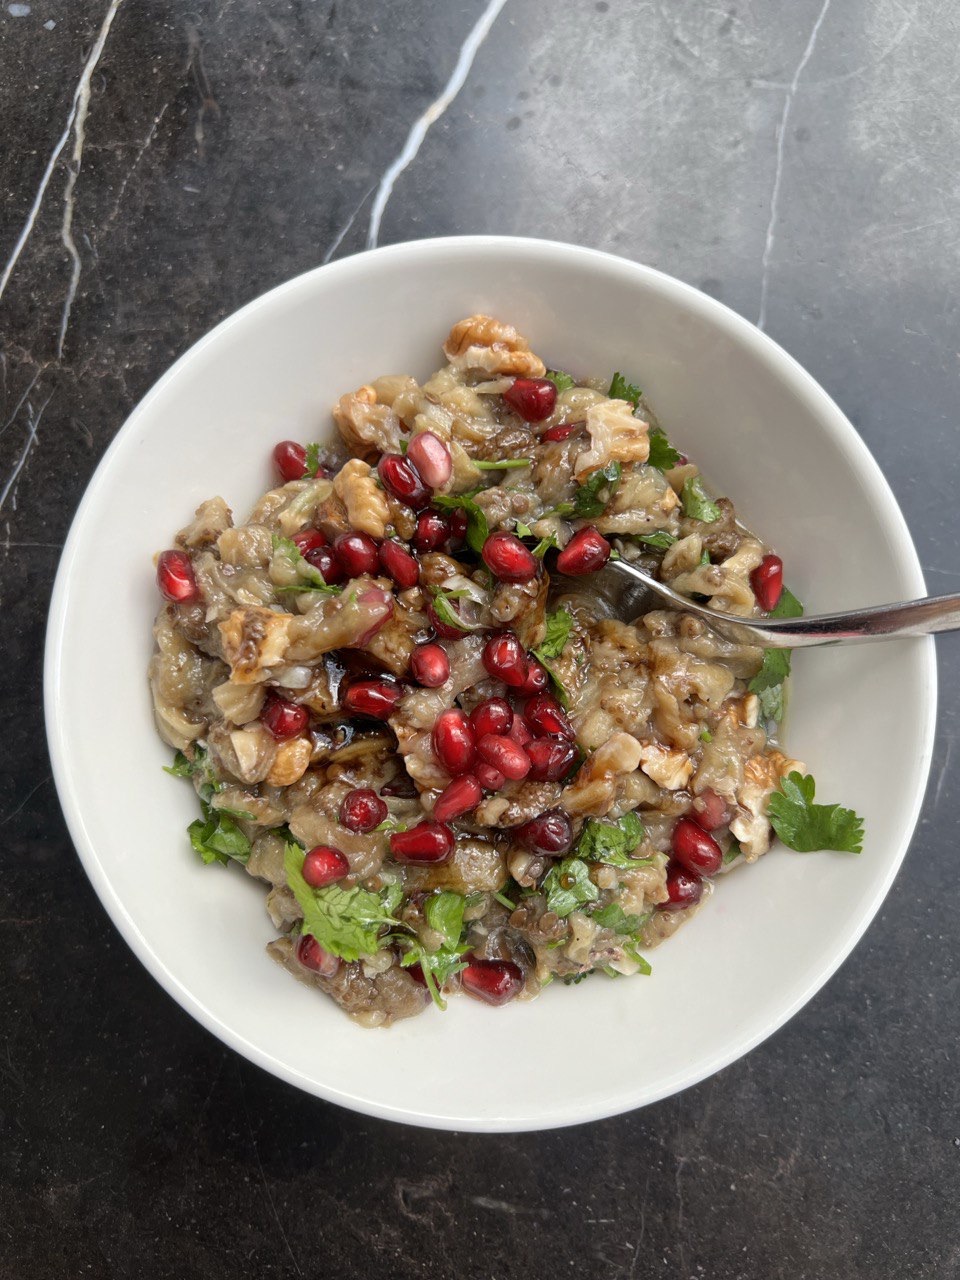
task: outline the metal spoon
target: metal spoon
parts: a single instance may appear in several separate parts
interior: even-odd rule
[[[736,642],[774,648],[791,648],[914,636],[960,629],[960,594],[936,597],[817,616],[793,618],[745,618],[716,611],[681,595],[627,560],[614,558],[598,575],[592,575],[591,586],[605,587],[615,613],[630,621],[649,608],[649,593],[655,593],[678,609],[701,618],[722,636]]]

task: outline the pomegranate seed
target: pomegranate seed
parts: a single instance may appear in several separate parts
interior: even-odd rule
[[[423,511],[418,515],[416,529],[412,541],[416,550],[422,554],[438,550],[451,538],[451,527],[449,521],[439,513],[434,511]]]
[[[525,749],[531,761],[530,778],[536,781],[558,781],[567,773],[577,757],[577,750],[574,744],[566,738],[552,735],[537,738],[527,744]]]
[[[317,846],[309,851],[305,856],[302,867],[303,879],[313,888],[320,888],[343,878],[350,872],[350,865],[343,853],[339,850],[330,846]]]
[[[406,971],[415,982],[422,987],[426,987],[427,985],[425,977],[423,973],[422,967],[419,963],[415,963],[407,967]]]
[[[514,834],[526,848],[536,853],[551,856],[559,855],[566,852],[573,844],[573,828],[569,816],[559,808],[546,811],[518,827]]]
[[[336,974],[340,966],[340,961],[338,957],[324,950],[312,935],[302,934],[298,942],[296,952],[298,962],[304,967],[318,973],[321,977],[331,977]]]
[[[438,637],[442,639],[461,639],[467,630],[455,627],[442,620],[436,612],[431,602],[424,607],[433,628]],[[448,601],[451,610],[459,616],[459,601]]]
[[[386,454],[381,457],[378,467],[378,475],[385,489],[400,501],[415,510],[419,510],[429,505],[431,497],[431,491],[424,483],[415,467],[400,454]]]
[[[303,558],[321,573],[325,584],[333,585],[344,581],[346,576],[342,563],[331,547],[327,546],[320,546],[309,550]]]
[[[451,511],[449,519],[451,534],[451,551],[460,548],[465,542],[468,525],[468,517],[466,511],[460,507]]]
[[[559,425],[549,428],[542,433],[540,437],[541,442],[558,442],[566,440],[575,434],[581,431],[585,424],[581,421],[572,423]]]
[[[350,532],[338,536],[334,543],[334,550],[346,576],[350,578],[378,573],[379,565],[378,550],[376,542],[368,535],[361,532]]]
[[[545,378],[516,378],[511,386],[504,393],[504,400],[527,422],[542,421],[552,413],[556,404],[557,388],[553,382]]]
[[[725,799],[712,789],[707,788],[694,800],[692,814],[696,822],[705,830],[709,832],[728,824],[731,815]]]
[[[539,731],[539,735],[559,735],[572,740],[576,737],[572,725],[558,702],[549,693],[539,693],[528,699],[524,707],[524,717],[533,730]]]
[[[507,734],[513,722],[514,715],[510,706],[503,698],[489,698],[480,703],[470,715],[470,724],[477,738],[490,734]]]
[[[157,562],[156,579],[159,590],[166,599],[175,603],[189,603],[199,598],[200,594],[192,563],[186,552],[169,550],[161,553]]]
[[[294,534],[291,539],[301,555],[306,556],[307,552],[319,547],[328,546],[328,541],[324,534],[318,529],[307,529]]]
[[[448,656],[440,644],[428,643],[416,646],[412,652],[410,662],[412,674],[419,684],[428,688],[436,688],[442,686],[450,676],[450,664]]]
[[[669,897],[666,902],[658,904],[659,911],[677,911],[696,904],[701,898],[703,891],[702,879],[696,872],[689,870],[676,861],[669,861],[666,873],[666,886]]]
[[[357,680],[348,687],[342,698],[343,708],[353,714],[365,715],[380,720],[387,720],[402,695],[402,687],[386,680]]]
[[[483,664],[489,675],[502,681],[510,687],[519,688],[526,678],[528,669],[527,658],[522,646],[516,636],[508,632],[493,635],[487,642],[482,653]]]
[[[611,549],[609,542],[595,529],[588,526],[578,531],[559,554],[556,563],[557,570],[561,573],[570,576],[578,576],[596,571],[603,567],[610,557]]]
[[[528,657],[528,670],[525,679],[517,688],[518,695],[522,697],[528,697],[545,690],[549,684],[549,677],[544,667],[536,660]]]
[[[769,554],[764,556],[760,563],[750,574],[750,583],[761,609],[767,612],[772,611],[778,604],[783,591],[783,563],[780,557],[774,554]]]
[[[260,715],[260,721],[276,740],[283,741],[300,735],[307,727],[309,720],[309,713],[304,706],[292,702],[271,691],[268,695]]]
[[[523,977],[521,969],[514,962],[503,960],[487,960],[472,958],[460,975],[463,989],[466,993],[493,1006],[501,1006],[517,996],[523,987]]]
[[[479,761],[476,765],[473,772],[480,784],[487,792],[497,792],[506,784],[506,777],[498,769],[484,761]]]
[[[481,738],[477,744],[477,750],[484,761],[490,764],[507,778],[513,780],[519,780],[527,776],[531,767],[531,763],[524,749],[512,737],[489,734]]]
[[[449,479],[452,472],[452,458],[447,445],[434,432],[426,431],[415,435],[410,439],[406,456],[407,461],[412,464],[425,484],[434,489],[441,488]]]
[[[349,830],[356,833],[367,833],[373,830],[387,818],[388,808],[384,801],[371,788],[357,788],[349,791],[343,798],[339,811],[340,823]]]
[[[482,788],[476,777],[468,774],[454,779],[444,790],[437,799],[434,806],[433,815],[438,822],[448,822],[476,808],[482,798]]]
[[[415,586],[419,580],[420,565],[414,555],[398,540],[390,539],[382,543],[379,550],[379,558],[381,566],[394,581],[400,590],[407,590]]]
[[[526,748],[533,740],[535,736],[531,730],[529,725],[523,716],[519,715],[515,715],[508,736],[521,747]]]
[[[276,467],[282,479],[285,483],[303,478],[306,471],[306,451],[304,447],[295,441],[287,440],[279,443],[273,449],[273,459]]]
[[[353,642],[355,646],[362,647],[391,619],[394,613],[394,600],[392,594],[379,587],[371,585],[360,591],[357,602],[373,620],[368,628]]]
[[[455,842],[454,834],[449,827],[440,822],[427,820],[405,831],[392,833],[389,838],[391,853],[398,861],[425,864],[432,864],[446,861],[452,854]]]
[[[499,531],[487,537],[482,550],[482,558],[489,569],[500,579],[507,582],[526,582],[535,577],[539,567],[536,559],[531,552],[514,534],[503,531]]]
[[[469,721],[464,712],[456,708],[443,711],[435,722],[432,734],[432,744],[434,753],[442,765],[453,775],[459,775],[467,773],[476,758],[476,743],[474,734]]]
[[[672,839],[672,849],[677,860],[688,870],[700,875],[713,876],[722,866],[722,851],[716,840],[705,831],[699,824],[689,817],[680,817],[674,829]]]

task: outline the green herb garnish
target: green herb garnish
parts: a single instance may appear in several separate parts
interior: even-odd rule
[[[648,464],[661,471],[673,469],[680,461],[680,453],[671,445],[662,429],[658,427],[651,427],[649,431],[649,442],[650,450],[648,460]]]
[[[250,859],[251,843],[237,825],[236,820],[224,811],[213,809],[201,798],[203,817],[192,822],[187,829],[191,845],[206,865],[217,861],[226,866],[231,859],[244,864]]]
[[[703,487],[702,481],[699,476],[690,476],[685,482],[681,493],[681,497],[684,513],[687,517],[707,523],[712,523],[720,519],[721,511],[717,504],[708,497]]]
[[[646,835],[644,827],[635,813],[631,812],[624,815],[615,823],[589,818],[585,822],[577,846],[578,857],[623,868],[629,868],[649,864],[647,859],[636,859],[630,856],[638,847]]]
[[[559,863],[549,871],[543,883],[543,890],[546,896],[547,909],[561,918],[565,918],[578,908],[599,898],[599,888],[590,880],[588,864],[577,858],[568,858]]]
[[[507,470],[528,467],[532,465],[532,459],[505,459],[503,460],[483,460],[481,461],[473,460],[473,466],[480,471],[486,471]]]
[[[489,525],[484,511],[474,502],[471,494],[450,495],[442,494],[434,494],[433,505],[445,510],[463,509],[467,516],[466,540],[469,547],[478,555],[482,552],[483,546],[489,534]]]
[[[642,396],[642,392],[637,386],[626,381],[622,374],[615,372],[612,379],[608,393],[610,399],[629,401],[636,409]]]
[[[548,370],[544,376],[554,384],[559,394],[576,385],[574,379],[568,374],[562,371],[554,370]]]
[[[792,850],[802,852],[833,850],[857,854],[861,852],[864,832],[863,819],[852,810],[836,805],[814,804],[815,782],[812,776],[794,771],[780,781],[780,790],[771,794],[768,803],[768,816],[778,837]]]
[[[761,715],[765,720],[782,721],[784,707],[784,682],[791,672],[792,649],[765,649],[761,669],[748,685],[749,691],[758,695]],[[786,618],[803,616],[803,606],[794,594],[784,587],[780,600],[769,616]]]
[[[677,542],[677,538],[664,530],[660,530],[652,534],[638,536],[638,541],[659,550],[666,550]]]
[[[325,950],[347,961],[375,954],[378,949],[381,927],[398,925],[393,913],[402,895],[401,885],[392,884],[378,894],[359,887],[344,888],[335,883],[316,889],[311,888],[301,875],[305,851],[297,844],[286,843],[284,861],[287,882],[303,913],[302,931],[313,936]]]

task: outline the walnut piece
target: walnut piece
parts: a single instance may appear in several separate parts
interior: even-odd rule
[[[390,518],[390,510],[384,491],[378,487],[371,468],[367,462],[354,458],[346,463],[334,480],[334,490],[346,506],[349,523],[353,528],[377,538],[384,538]]]
[[[250,606],[234,610],[219,625],[222,641],[224,657],[231,667],[231,678],[236,684],[257,683],[267,678],[267,669],[281,661],[288,646],[288,627],[293,619],[290,614],[277,612],[262,606]]]
[[[460,370],[481,370],[494,374],[530,377],[542,377],[546,370],[542,360],[531,352],[528,342],[516,329],[489,316],[476,313],[454,325],[443,346],[443,350],[451,364]]]

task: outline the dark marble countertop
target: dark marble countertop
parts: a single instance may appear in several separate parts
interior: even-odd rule
[[[222,1047],[165,996],[121,942],[78,867],[53,791],[41,717],[41,656],[48,594],[71,517],[96,463],[132,407],[170,362],[223,316],[278,281],[369,244],[456,232],[534,233],[607,249],[675,273],[762,324],[837,398],[881,464],[904,508],[932,591],[960,590],[956,559],[960,148],[956,6],[912,0],[723,0],[569,0],[394,0],[4,1],[0,13],[0,173],[0,633],[4,756],[0,784],[0,1277],[75,1277],[472,1277],[893,1278],[960,1277],[960,1126],[956,836],[959,641],[941,638],[941,720],[929,795],[910,855],[883,910],[841,973],[784,1029],[742,1061],[681,1096],[619,1119],[552,1134],[488,1137],[405,1130],[330,1107],[287,1087]],[[403,151],[412,125],[432,103],[440,108],[408,165]],[[90,570],[90,589],[110,593],[108,555]]]

